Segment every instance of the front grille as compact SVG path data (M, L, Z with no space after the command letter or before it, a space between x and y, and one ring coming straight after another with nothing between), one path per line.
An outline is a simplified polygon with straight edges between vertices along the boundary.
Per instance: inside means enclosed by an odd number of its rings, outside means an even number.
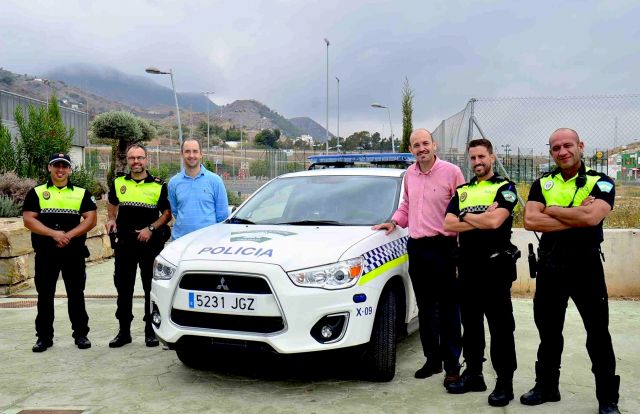
M192 290L234 293L263 294L271 294L272 292L266 280L260 277L222 274L193 273L189 273L182 276L179 287L185 290Z
M201 337L188 335L184 335L178 340L174 346L175 349L180 350L186 350L190 351L196 349L203 349L208 347L219 348L230 350L276 353L276 351L268 344L263 342L220 338Z
M235 331L262 333L271 333L278 332L284 329L284 321L282 317L249 316L220 314L203 312L195 312L176 309L171 310L171 320L178 325L185 327L191 327Z

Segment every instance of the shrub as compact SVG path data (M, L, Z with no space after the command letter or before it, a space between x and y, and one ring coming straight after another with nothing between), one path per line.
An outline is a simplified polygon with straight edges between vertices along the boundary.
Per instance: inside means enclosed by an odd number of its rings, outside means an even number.
M86 169L83 167L78 167L73 170L70 179L73 184L86 189L91 192L91 193L96 199L100 199L106 192L105 188L99 181L95 179L95 171L92 169Z
M8 172L0 175L0 194L9 198L15 202L19 206L23 205L27 192L37 185L35 180L28 178L20 178L13 172Z
M5 195L0 195L0 217L18 217L21 213L21 206L9 197Z
M13 147L11 134L8 128L2 124L0 119L0 173L4 173L10 171L14 171L16 167L16 156L15 151Z

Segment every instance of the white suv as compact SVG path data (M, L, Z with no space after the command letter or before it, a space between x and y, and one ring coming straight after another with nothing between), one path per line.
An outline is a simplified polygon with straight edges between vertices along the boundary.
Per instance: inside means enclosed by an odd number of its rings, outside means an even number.
M396 340L417 328L417 308L409 277L406 249L407 231L399 228L388 236L382 231L371 231L371 226L389 219L397 207L401 196L404 170L376 168L338 168L285 174L268 182L239 207L226 221L189 234L169 244L156 259L151 294L153 324L158 338L171 349L175 349L180 360L190 367L210 366L208 349L216 346L252 348L285 354L302 353L361 346L368 380L389 381L395 376Z

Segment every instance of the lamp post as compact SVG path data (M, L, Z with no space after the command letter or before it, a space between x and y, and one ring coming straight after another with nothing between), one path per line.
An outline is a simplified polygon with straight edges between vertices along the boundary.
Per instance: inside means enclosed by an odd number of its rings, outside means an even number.
M169 69L169 71L161 71L160 69L153 67L149 67L144 70L148 73L153 74L170 74L176 108L177 120L178 125L179 141L180 146L182 146L183 138L182 130L181 126L180 113L175 85L172 69Z
M394 138L392 125L390 113L390 109L386 106L382 105L378 103L374 103L370 105L372 106L370 107L377 108L387 109L388 113L391 135L391 142L392 152L395 153Z
M211 160L210 159L210 100L209 95L216 93L211 91L210 91L201 92L203 93L207 100L207 159Z
M339 98L340 84L340 79L337 77L335 77L337 81L337 143L336 147L338 152L340 147L339 143L340 137L339 129L340 125L340 116L339 118L340 112L340 102Z
M330 43L328 39L324 37L324 41L326 44L326 53L327 57L326 62L326 117L326 153L329 154L329 47Z

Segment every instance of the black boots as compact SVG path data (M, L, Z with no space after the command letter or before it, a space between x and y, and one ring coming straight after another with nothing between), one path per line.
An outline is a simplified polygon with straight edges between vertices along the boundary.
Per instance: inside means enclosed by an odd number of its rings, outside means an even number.
M618 408L620 378L617 374L612 377L596 377L596 395L599 402L599 414L619 414L620 412Z
M536 383L534 387L520 397L521 403L525 405L539 405L548 402L555 402L560 401L561 398L558 386L560 373L559 369L550 370L545 368L537 361L535 365L536 377Z
M545 384L541 382L537 382L535 386L529 391L521 396L520 399L521 403L525 405L539 405L548 402L556 402L561 400L561 396L557 385L551 385Z
M46 351L49 347L53 346L53 341L51 340L42 339L38 339L35 344L32 348L32 351L38 353Z
M457 381L453 382L446 386L447 392L454 394L463 394L469 392L479 392L486 391L487 387L485 383L484 378L481 372L477 371L471 371L468 369L466 369Z
M502 407L508 405L510 401L514 399L513 389L512 378L508 378L498 377L495 388L488 398L488 402L490 406L497 407Z
M424 379L432 376L433 375L441 373L443 371L441 362L439 366L435 365L431 365L428 360L423 366L423 367L419 369L415 372L414 377L420 379Z
M132 338L130 334L130 331L126 331L121 329L114 339L112 339L109 343L109 347L112 348L118 348L132 342Z

